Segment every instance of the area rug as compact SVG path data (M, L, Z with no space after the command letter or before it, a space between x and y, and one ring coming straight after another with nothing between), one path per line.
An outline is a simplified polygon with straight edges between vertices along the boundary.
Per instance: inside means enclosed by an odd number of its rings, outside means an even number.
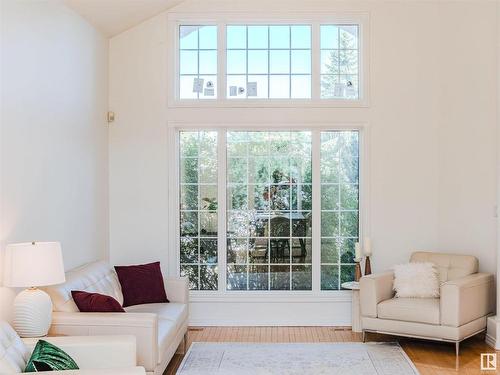
M205 343L195 342L191 346L179 368L177 374L182 375L198 375L202 374L213 375L336 375L415 375L419 374L416 368L402 349L397 343L263 343Z

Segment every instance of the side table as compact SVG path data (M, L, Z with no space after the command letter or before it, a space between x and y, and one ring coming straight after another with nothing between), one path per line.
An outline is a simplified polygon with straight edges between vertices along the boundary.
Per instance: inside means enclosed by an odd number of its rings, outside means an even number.
M360 301L359 282L351 281L353 282L346 282L341 284L341 287L344 289L352 290L352 332L361 332L362 330L361 324L360 307Z

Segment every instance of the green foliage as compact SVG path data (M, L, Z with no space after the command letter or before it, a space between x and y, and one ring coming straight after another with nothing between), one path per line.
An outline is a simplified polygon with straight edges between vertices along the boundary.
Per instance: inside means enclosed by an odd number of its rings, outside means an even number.
M292 290L312 290L312 266L308 265L292 265Z
M209 266L201 265L200 268L200 290L217 290L218 276L218 270L217 266L207 265Z
M354 261L354 244L359 235L359 188L358 183L359 177L358 136L357 132L347 132L322 132L321 143L321 207L323 211L321 221L321 231L322 237L321 246L321 261L322 265L321 286L323 290L339 289L342 282L354 280L354 269L352 265Z
M241 265L229 265L227 269L227 290L247 290L247 266Z
M311 132L294 131L290 132L227 132L227 287L232 290L312 290L311 246L311 230L312 188ZM190 289L217 290L217 221L218 199L217 172L217 140L215 132L182 132L181 137L180 181L181 235L180 249L181 273L190 278ZM340 132L322 132L320 173L321 183L321 208L328 211L321 212L321 231L322 237L321 246L321 288L325 290L339 290L339 282L352 280L354 271L349 263L353 263L354 243L358 235L358 208L359 204L358 171L358 132ZM281 265L269 265L274 262L284 262L282 256L276 256L277 245L282 246L289 259ZM341 46L351 43L340 38ZM289 212L296 214L300 219L292 219ZM300 256L305 244L305 257Z
M339 285L338 278L339 274L338 265L321 265L321 290L339 290Z
M339 75L344 74L350 75L357 72L358 66L358 60L357 51L352 50L356 45L356 37L347 32L340 32L339 43L339 49L331 50L330 52L328 61L325 65L325 71L322 77L321 87L323 97L333 97L335 85L337 83L341 83ZM352 85L353 81L348 80L345 85L349 86Z
M341 265L341 278L340 282L341 284L345 282L353 281L355 276L355 266L353 265Z

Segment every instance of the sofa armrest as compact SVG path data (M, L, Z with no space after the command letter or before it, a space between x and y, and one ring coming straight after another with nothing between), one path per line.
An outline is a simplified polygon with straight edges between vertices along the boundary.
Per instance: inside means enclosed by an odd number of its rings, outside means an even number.
M70 355L75 361L80 369L102 369L132 367L136 367L136 337L130 336L74 336L48 337L43 339L59 347ZM27 347L32 351L40 338L25 338L23 340Z
M486 316L494 311L495 306L494 291L494 278L492 274L480 273L476 273L464 277L446 282L440 286L440 302L441 324L454 327L458 327L481 317Z
M360 301L361 315L368 317L377 317L377 305L382 301L390 299L394 296L393 285L394 274L391 270L387 272L365 276L360 279Z
M169 277L164 280L167 297L171 302L175 302L187 304L189 303L189 290L188 279L185 277Z
M79 336L124 335L132 335L136 337L137 359L137 364L144 367L148 371L153 371L158 361L158 318L156 314L148 313L94 313L72 312L53 312L52 323L49 333L53 335Z

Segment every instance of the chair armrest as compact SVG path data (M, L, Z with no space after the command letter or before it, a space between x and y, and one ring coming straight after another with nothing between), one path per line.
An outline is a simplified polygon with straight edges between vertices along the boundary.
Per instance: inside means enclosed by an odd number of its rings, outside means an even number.
M136 339L137 357L137 364L144 367L149 372L154 370L158 360L158 318L156 314L148 313L94 313L72 312L53 312L52 323L49 333L52 335L85 336L133 335Z
M127 368L105 369L99 369L89 370L91 369L83 370L77 370L55 371L51 371L50 374L69 375L145 375L146 373L143 367L131 367Z
M172 302L176 302L185 304L189 304L189 292L188 279L184 277L176 278L178 277L169 277L164 280L165 286L166 291L168 300Z
M377 317L377 305L382 301L390 299L394 296L393 285L394 274L391 270L387 272L365 276L360 279L360 307L362 316L371 317Z
M130 336L76 336L48 337L43 339L57 346L69 354L75 361L80 369L102 369L132 367L136 367L136 337ZM24 338L23 340L27 347L32 351L40 338Z
M443 283L440 289L440 300L441 324L454 327L458 327L481 317L486 316L494 311L494 305L495 301L494 294L494 278L492 274L480 273L476 273L464 277Z

